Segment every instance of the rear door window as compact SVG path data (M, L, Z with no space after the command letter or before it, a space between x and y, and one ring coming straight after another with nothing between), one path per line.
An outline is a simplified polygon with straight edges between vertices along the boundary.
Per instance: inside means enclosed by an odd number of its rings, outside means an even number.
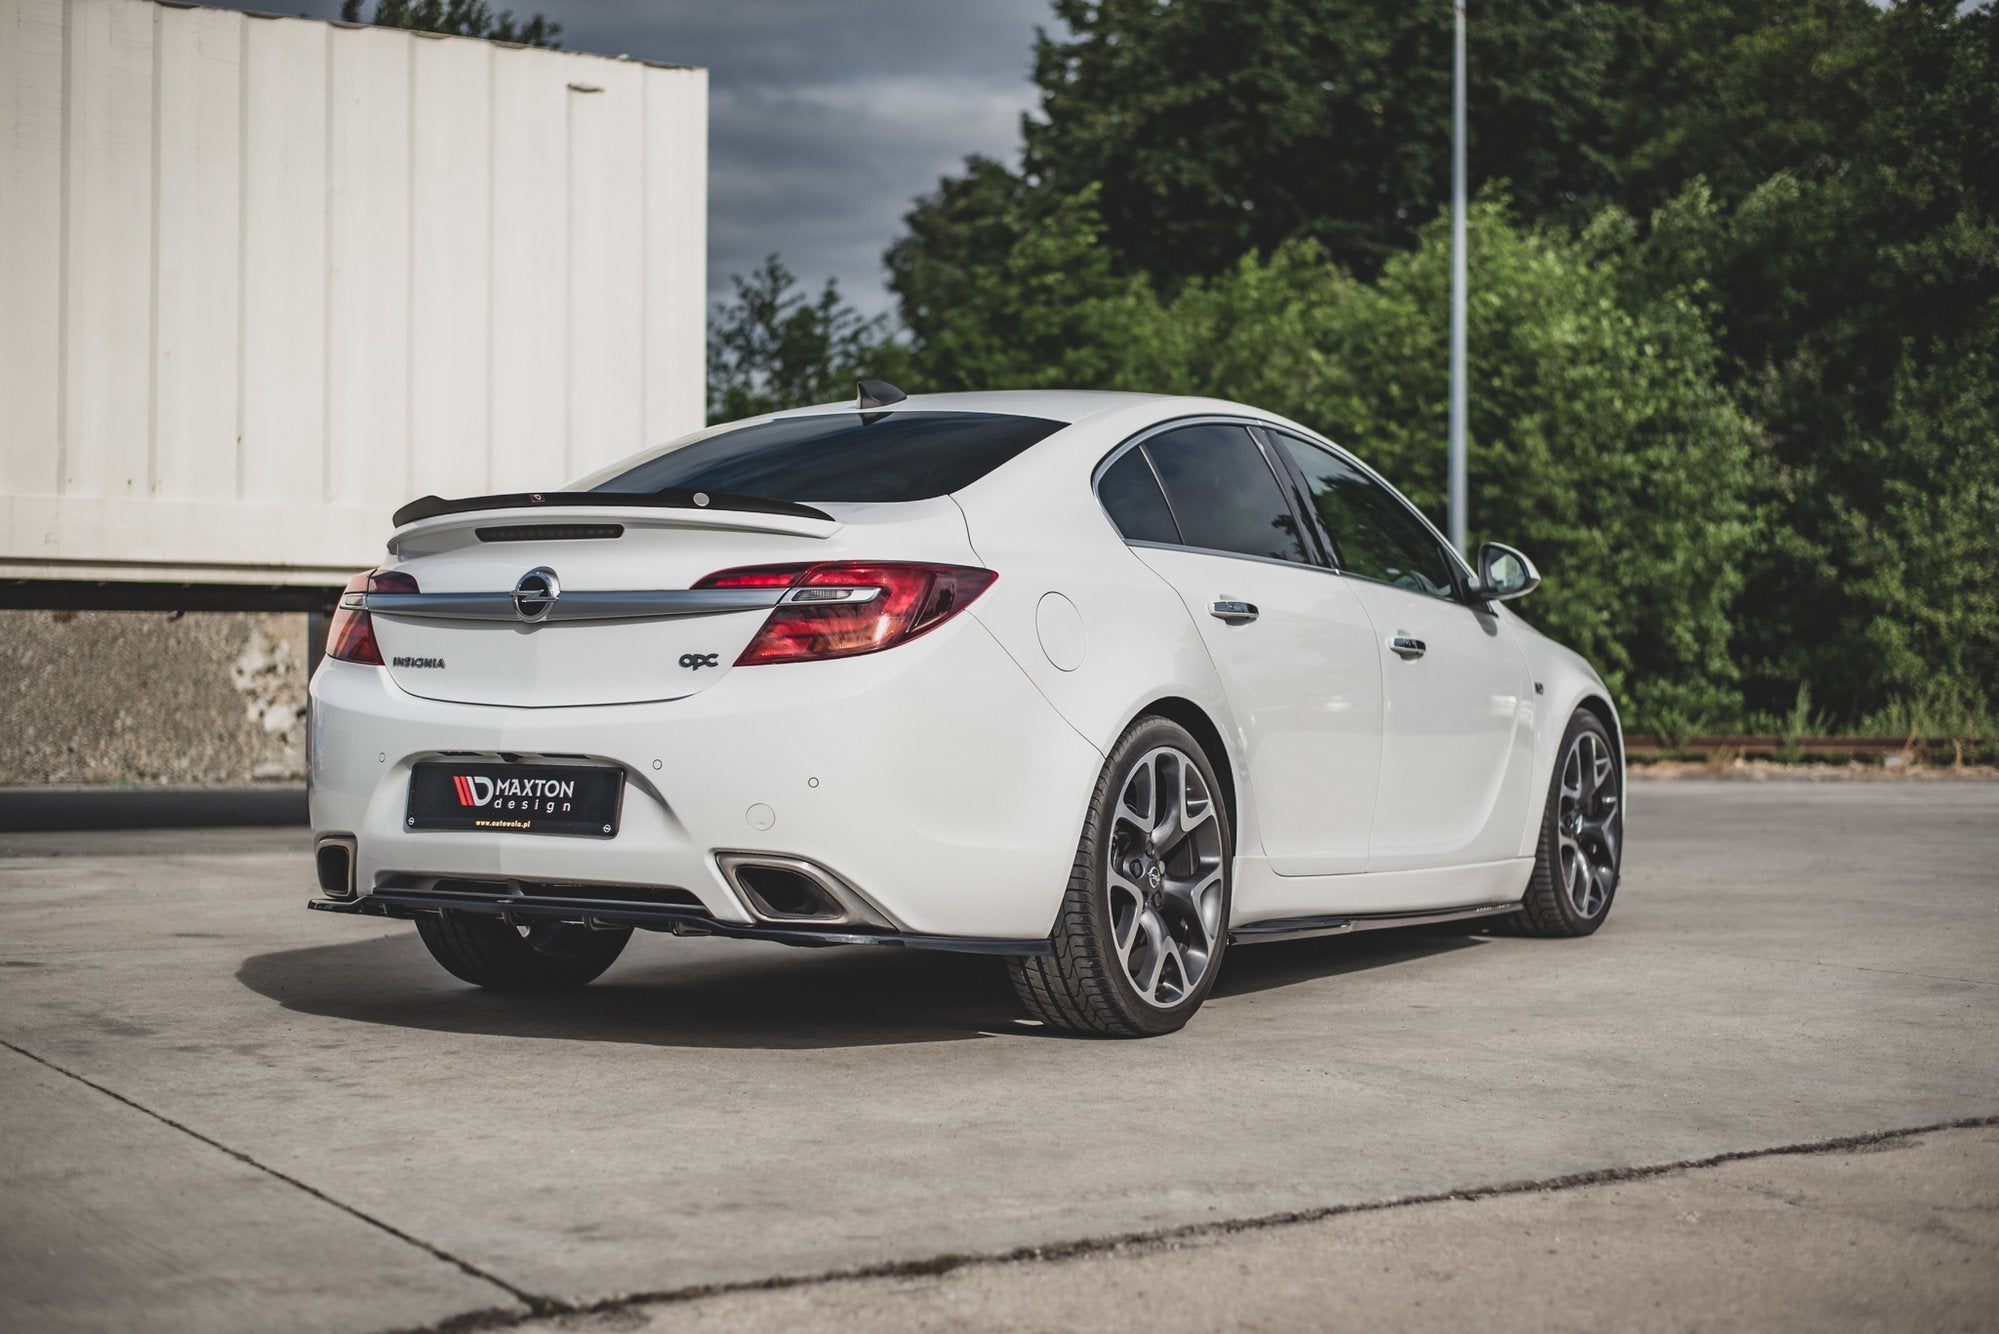
M1312 563L1296 520L1266 459L1245 427L1216 423L1180 427L1149 439L1141 446L1154 464L1186 546L1307 564Z
M584 490L641 495L676 489L706 490L787 502L882 503L931 499L962 489L1066 425L1058 421L1008 414L920 412L824 413L781 419L700 437L623 469L585 479Z

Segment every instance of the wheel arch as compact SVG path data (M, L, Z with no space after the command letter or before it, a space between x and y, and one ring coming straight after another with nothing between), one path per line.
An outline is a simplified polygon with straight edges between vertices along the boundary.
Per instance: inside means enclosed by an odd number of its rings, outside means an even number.
M1581 656L1516 621L1518 639L1532 674L1537 697L1532 715L1534 735L1532 801L1523 818L1519 856L1532 856L1543 818L1545 802L1559 756L1561 741L1573 717L1585 711L1602 725L1610 736L1613 756L1622 774L1626 764L1624 737L1616 703L1600 677Z
M1541 828L1545 802L1560 755L1560 743L1572 718L1579 712L1586 712L1597 719L1608 732L1621 781L1626 772L1626 758L1621 724L1615 706L1601 686L1592 678L1588 683L1579 683L1566 705L1550 716L1550 725L1541 729L1537 747L1533 806L1525 823L1519 856L1532 856ZM1626 790L1626 812L1630 808Z
M1199 743L1221 782L1230 829L1240 848L1242 836L1237 785L1233 762L1222 732L1201 706L1189 699L1169 695L1155 699L1138 710L1131 721L1147 716L1161 717L1182 727Z
M1590 711L1603 725L1610 736L1620 775L1627 769L1620 722L1613 707L1607 698L1595 693L1586 693L1577 700L1576 709Z

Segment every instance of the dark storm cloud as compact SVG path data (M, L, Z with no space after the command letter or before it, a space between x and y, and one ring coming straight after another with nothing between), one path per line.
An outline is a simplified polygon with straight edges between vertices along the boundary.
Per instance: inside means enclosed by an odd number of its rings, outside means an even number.
M887 307L880 258L914 198L975 151L1010 159L1018 141L1018 118L1035 104L1030 72L1034 27L1054 23L1045 0L674 0L545 4L541 11L564 25L563 44L574 49L707 66L711 77L710 289L718 299L729 292L728 275L747 272L774 251L809 285L837 276L851 301L870 311Z
M1019 116L1035 104L1030 75L1034 28L1056 24L1045 0L545 0L493 0L492 9L543 14L560 25L565 49L708 67L710 74L709 286L715 299L729 294L729 274L747 272L775 250L811 289L836 276L849 299L869 313L891 305L880 260L913 200L973 152L1011 160L1017 146ZM309 0L303 12L323 18L337 17L339 0ZM274 8L273 0L248 0L235 8Z
M772 251L781 252L792 269L813 279L836 275L855 302L871 306L888 300L880 285L880 257L916 194L933 188L939 175L954 169L968 150L1005 155L1012 147L1023 99L1015 88L972 90L922 80L881 78L864 85L823 85L787 92L767 88L717 89L713 97L710 185L712 283L718 288Z

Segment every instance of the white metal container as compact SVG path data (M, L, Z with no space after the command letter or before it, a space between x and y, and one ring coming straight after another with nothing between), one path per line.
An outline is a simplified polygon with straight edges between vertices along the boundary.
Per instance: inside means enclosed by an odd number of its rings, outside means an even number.
M704 415L706 71L385 29L130 0L0 0L0 578L331 585L380 559L392 509L419 493L465 494L544 487L700 425Z

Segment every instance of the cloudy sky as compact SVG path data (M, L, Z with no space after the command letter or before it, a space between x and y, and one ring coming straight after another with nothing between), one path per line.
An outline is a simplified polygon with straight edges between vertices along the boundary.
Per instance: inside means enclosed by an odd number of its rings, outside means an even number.
M775 250L809 287L836 276L849 300L869 314L891 306L880 259L913 199L974 151L1013 160L1020 116L1035 104L1030 76L1034 28L1055 25L1045 0L492 0L492 9L543 14L563 27L559 40L566 49L705 66L711 71L709 288L717 299L729 293L729 274L746 272ZM291 11L336 18L340 1L218 0L227 7Z

